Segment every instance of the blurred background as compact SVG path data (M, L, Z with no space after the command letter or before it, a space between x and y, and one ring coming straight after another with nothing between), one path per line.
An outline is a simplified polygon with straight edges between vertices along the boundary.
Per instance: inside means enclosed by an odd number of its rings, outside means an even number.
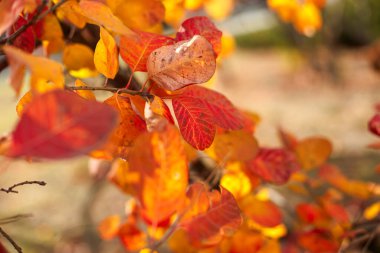
M292 25L281 21L277 15L267 8L265 0L237 0L232 14L222 21L216 20L217 27L233 37L228 43L233 52L220 63L216 78L210 86L226 95L234 104L243 109L257 113L261 119L256 136L261 146L279 146L277 131L279 126L301 138L313 135L326 136L334 143L334 152L332 161L340 165L347 175L354 178L380 182L379 176L375 175L375 166L380 163L380 153L369 150L366 146L377 139L367 131L367 123L375 111L375 104L380 102L380 0L329 0L322 10L323 26L313 37L307 37L295 31ZM27 185L19 188L20 194L1 193L0 219L25 214L32 216L27 218L17 218L16 222L6 224L2 227L29 253L87 253L124 252L117 240L106 242L100 240L96 231L97 224L104 218L113 214L123 214L126 197L112 185L91 175L87 158L75 159L61 162L33 163L11 161L1 158L0 187L7 187L18 182L28 180L41 180L48 182L46 186ZM10 132L17 121L15 109L17 101L7 81L8 71L0 73L0 133ZM187 16L204 15L204 9L187 13Z

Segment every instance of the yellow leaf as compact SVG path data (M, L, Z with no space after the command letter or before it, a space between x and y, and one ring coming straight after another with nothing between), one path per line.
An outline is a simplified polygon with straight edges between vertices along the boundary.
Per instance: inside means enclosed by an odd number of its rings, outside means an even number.
M278 14L279 17L285 22L291 22L294 18L297 9L299 4L298 4L297 0L268 0L267 2L269 7Z
M206 0L204 4L204 8L208 15L217 20L222 20L226 18L232 11L234 8L234 0L222 0L224 1L216 0Z
M89 100L96 100L96 98L93 92L89 90L76 90L75 92L82 97ZM84 82L79 79L78 78L75 82L75 87L87 87L87 86Z
M297 9L294 22L294 25L297 31L309 37L313 36L322 26L322 20L321 16L320 11L314 4L310 3L307 3L303 4Z
M218 59L226 58L232 54L236 47L235 39L231 34L224 32L223 33L221 40L222 45L222 49L219 55Z
M163 3L165 7L166 12L165 13L165 22L169 24L175 28L178 28L185 14L185 9L183 5L183 1L181 0L163 0Z
M94 56L94 52L89 47L82 44L76 43L72 43L74 44L69 44L65 46L62 57L62 61L68 70L79 70L84 68L85 69L95 69L94 62L93 63Z
M371 220L375 218L379 215L380 211L380 202L376 202L368 207L364 210L364 216L367 220Z
M128 27L132 29L136 29L146 31L152 27L162 22L164 18L165 14L165 9L163 4L161 0L107 0L107 4L115 15Z
M227 164L226 171L221 179L220 185L224 187L233 194L236 199L242 198L243 197L251 192L252 188L252 186L249 178L241 169L235 170L228 169L232 166ZM233 163L236 164L240 164L238 163Z
M55 15L51 14L48 14L44 19L41 39L43 42L43 46L47 55L49 55L53 53L55 53L63 49L64 45L63 34L61 27L58 20Z
M118 71L119 67L118 56L118 51L116 43L114 39L105 29L101 27L100 30L100 39L97 45L95 50L94 61L96 69L105 76L109 78L113 79Z
M16 111L19 117L20 116L21 116L26 106L32 101L33 97L33 93L30 91L28 91L28 92L24 94L18 102L16 106Z
M30 54L26 53L19 49L12 46L7 45L2 48L7 56L11 70L11 75L10 77L11 83L17 94L18 95L21 88L22 84L23 74L25 67L29 68L31 72L31 86L32 90L40 93L49 88L46 84L48 82L59 88L64 88L64 80L63 69L62 65L56 62L46 58L42 57L34 56ZM45 83L41 86L36 86L37 80L45 80ZM21 74L22 76L17 76Z
M201 8L203 4L203 0L185 0L185 1L184 5L186 9L194 11L195 10L197 10Z
M87 18L85 17L81 14L82 12L78 2L75 0L69 0L63 4L57 9L56 14L58 18L62 20L66 20L73 24L80 29L85 27L87 20Z
M319 137L311 137L306 139L302 140L296 145L295 149L297 156L298 160L303 168L307 170L310 169L321 166L324 162L325 163L331 154L333 148L331 143L328 139Z

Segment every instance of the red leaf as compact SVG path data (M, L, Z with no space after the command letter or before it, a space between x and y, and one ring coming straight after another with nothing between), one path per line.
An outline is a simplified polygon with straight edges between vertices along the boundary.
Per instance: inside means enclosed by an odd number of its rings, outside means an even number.
M13 134L12 146L9 155L16 157L25 156L54 159L66 158L75 156L85 154L98 147L106 141L110 133L114 128L117 122L117 113L110 107L101 103L94 101L85 100L75 93L61 90L54 90L34 98L25 110Z
M374 115L368 123L368 127L369 131L378 136L380 136L380 114L375 114L377 115Z
M184 139L197 149L202 150L210 146L215 136L215 124L225 129L232 130L241 128L243 124L243 119L239 111L232 105L230 101L221 94L203 87L197 86L185 88L183 93L174 96L172 100L174 112L178 121L179 127Z
M145 32L139 31L134 32L139 36L139 40L126 36L121 36L120 45L120 54L122 58L129 66L133 71L142 71L146 72L147 70L146 64L149 56L151 52L162 46L174 44L174 39L162 35Z
M210 208L204 213L199 214L189 221L182 224L182 225L189 235L190 242L194 245L214 245L220 242L222 236L235 231L240 227L242 220L240 210L232 194L221 186L221 193L215 191L209 194L212 199Z
M339 244L335 241L333 241L332 236L327 233L326 231L317 229L315 229L310 231L304 232L298 236L298 243L304 248L312 253L333 253L338 252Z
M35 45L35 35L33 29L33 27L29 27L22 33L13 41L13 45L25 51L30 53L34 51ZM19 28L27 24L28 22L26 19L20 16L16 21L9 29L7 33L7 36L9 36L16 32Z
M179 41L190 39L195 35L200 35L206 38L212 45L214 51L217 56L221 51L222 46L221 42L222 32L216 28L214 24L210 20L209 18L202 16L198 16L196 17L190 18L183 22L176 35L176 40Z
M278 149L263 148L259 152L255 159L247 164L248 170L257 175L263 179L269 182L277 184L282 184L286 183L289 179L292 173L300 169L295 157L293 153L284 149Z

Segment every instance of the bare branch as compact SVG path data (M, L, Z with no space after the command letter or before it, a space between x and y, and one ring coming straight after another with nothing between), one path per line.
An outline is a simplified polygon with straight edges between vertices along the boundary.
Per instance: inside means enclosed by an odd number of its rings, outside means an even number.
M0 234L10 242L14 248L18 253L22 253L23 252L22 249L10 236L0 227Z
M106 87L99 87L79 86L65 86L66 89L74 91L77 90L82 90L101 91L107 91L120 94L124 93L135 96L135 95L150 99L152 96L151 94L144 91L138 91L124 88Z
M15 184L12 186L6 189L5 188L1 188L0 191L2 191L8 193L17 193L19 192L13 189L19 186L30 184L37 184L43 186L47 185L46 184L46 182L42 181L25 181L23 182L22 182Z

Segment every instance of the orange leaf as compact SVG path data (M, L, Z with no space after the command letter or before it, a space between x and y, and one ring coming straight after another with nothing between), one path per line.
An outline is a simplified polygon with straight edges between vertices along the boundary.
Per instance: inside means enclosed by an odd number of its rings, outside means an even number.
M77 43L72 43L74 44L69 44L65 46L62 57L62 61L68 70L79 70L83 68L88 68L86 69L94 70L95 69L94 60L94 54L93 50L89 47L85 45Z
M210 146L214 138L216 130L215 125L217 125L225 129L232 130L242 128L242 118L240 112L221 94L203 87L197 86L193 86L187 88L181 93L172 98L173 109L176 116L181 133L185 140L194 147L200 150L202 150Z
M152 111L154 113L163 117L168 120L171 124L174 124L174 120L172 116L169 108L164 101L160 97L154 96L153 100L150 104L150 108Z
M316 224L320 222L324 219L326 218L324 214L322 209L316 204L312 203L301 203L296 206L296 210L297 214L303 222L305 222L309 224Z
M134 39L127 36L121 36L120 45L120 54L122 58L129 66L133 71L147 71L147 61L149 56L151 52L162 46L174 44L174 39L161 35L145 32L140 31L136 31L137 36L140 37L138 41Z
M41 39L43 43L44 49L47 55L49 55L53 53L55 53L63 49L65 43L63 39L63 32L60 24L56 16L50 13L43 19L42 30L42 32Z
M108 217L101 222L98 227L98 230L102 239L107 240L111 239L117 235L119 231L120 225L120 218L118 215L114 215Z
M114 15L109 7L100 2L93 1L87 0L81 0L79 4L81 12L80 14L90 19L91 21L100 26L104 26L105 28L110 30L116 33L127 36L135 37L134 32L127 28L119 18Z
M280 139L284 147L292 151L294 151L296 147L298 144L298 139L292 134L286 131L281 128L279 128L278 131L278 133L280 137Z
M245 215L250 219L262 226L267 227L274 227L282 223L282 216L281 212L277 206L272 202L268 200L261 200L257 199L254 195L248 195L239 202L239 205Z
M33 100L28 106L24 112L12 135L12 146L9 155L15 157L25 156L54 159L66 158L85 154L98 147L103 144L117 123L117 113L111 108L95 101L89 101L84 99L72 92L55 90L36 97Z
M74 92L81 96L82 97L89 100L96 100L96 98L93 92L89 90L75 90ZM75 87L87 87L87 86L84 82L79 79L78 78L75 82Z
M86 26L87 19L81 14L82 12L80 8L79 3L75 0L69 0L64 3L57 9L56 14L59 19L67 21L71 23L80 29L84 28L85 24Z
M33 99L33 93L30 91L29 91L23 95L18 102L16 106L16 111L18 115L18 116L22 117L21 116L25 110L26 106L30 105L29 104Z
M203 17L197 16L199 17L194 17L190 18L183 22L181 26L176 34L176 41L188 40L192 38L196 35L201 35L210 42L216 55L217 55L221 52L222 46L221 42L222 32L216 28L214 24L207 17Z
M64 83L63 69L61 64L46 58L42 57L35 56L26 53L21 50L14 47L6 45L3 49L7 57L11 70L10 78L12 87L13 87L17 94L19 94L21 88L25 70L25 66L31 70L31 82L32 90L40 92L47 90L49 85L39 83L38 80L46 80L51 82L58 87L63 87Z
M144 120L137 115L132 107L130 97L124 94L122 95L114 94L114 95L105 100L104 103L116 109L120 116L120 120L119 124L112 134L109 139L103 147L99 150L95 151L92 155L96 157L102 157L100 158L110 159L118 157L126 158L134 141L138 136L146 131L146 125Z
M149 56L147 64L147 67L149 78L157 83L162 88L172 91L180 89L191 84L207 82L213 75L215 71L216 65L214 52L210 43L203 36L195 35L192 39L178 42L173 45L163 46L153 51Z
M323 230L313 229L315 230L308 231L298 235L298 243L304 248L312 253L334 253L338 252L339 246L339 244L332 239L330 234Z
M214 245L219 243L223 236L228 235L237 230L242 223L242 219L240 210L232 194L222 187L220 193L216 191L209 194L211 202L209 209L207 211L196 216L188 222L181 223L181 225L187 232L192 245Z
M113 79L118 71L119 67L118 56L118 51L116 43L114 39L105 29L101 27L100 30L100 39L97 44L95 50L94 61L96 69L105 76L109 78Z
M327 160L331 154L333 149L331 143L328 139L319 137L312 137L299 141L295 149L296 154L302 168L307 169L311 169L323 165Z
M173 126L167 124L165 128L161 131L157 131L145 134L137 139L131 152L129 157L130 169L141 173L140 182L135 186L138 193L137 195L142 207L143 216L154 225L156 225L168 219L182 204L185 199L188 180L188 170L185 151L179 134Z
M287 182L292 174L293 173L299 170L299 166L294 155L290 152L284 149L277 149L261 148L256 158L252 161L247 163L247 167L249 171L257 175L261 178L272 183L279 184L283 184Z
M232 241L230 251L232 253L244 253L248 252L253 253L257 253L262 248L265 239L263 235L255 231L250 230L246 229L241 229L236 232L232 238Z
M298 32L299 32L309 37L313 36L316 32L317 31L321 29L322 25L322 19L320 11L317 6L316 6L312 3L303 3L296 9L295 18L293 22L294 26Z
M232 11L234 8L234 0L226 0L222 1L216 0L206 0L204 4L204 8L208 15L209 15L214 19L218 20L222 20L226 18Z

